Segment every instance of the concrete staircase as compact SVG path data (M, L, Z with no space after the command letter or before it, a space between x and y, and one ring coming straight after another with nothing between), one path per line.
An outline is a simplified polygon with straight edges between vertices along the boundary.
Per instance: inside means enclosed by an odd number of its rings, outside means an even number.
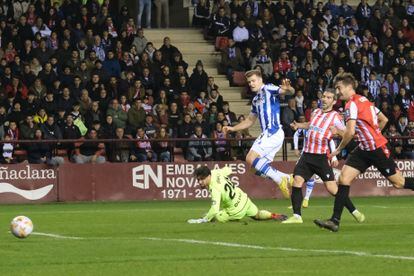
M215 51L213 43L205 40L202 33L199 29L194 29L188 28L184 29L178 28L171 28L169 29L146 29L144 32L145 37L152 42L157 49L161 47L163 43L163 38L166 36L170 37L172 45L176 46L183 54L183 58L189 65L188 72L190 75L196 63L199 59L203 62L205 70L209 76L213 76L215 79L215 83L219 86L219 90L224 99L230 103L230 109L238 115L248 115L250 112L250 106L247 99L242 99L242 94L243 88L239 87L230 87L226 76L219 74L217 68L221 58L220 52ZM257 137L261 132L259 123L258 122L249 130L252 136ZM280 161L282 152L280 151L276 159ZM292 154L289 150L288 158L292 161Z

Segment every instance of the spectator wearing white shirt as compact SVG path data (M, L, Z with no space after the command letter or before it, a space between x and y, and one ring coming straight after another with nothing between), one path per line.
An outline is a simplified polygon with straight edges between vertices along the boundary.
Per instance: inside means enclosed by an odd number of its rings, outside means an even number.
M366 85L368 88L370 94L376 99L380 93L381 83L381 81L377 79L377 77L376 72L372 71L371 73L370 71L369 79L370 80L366 81Z
M356 35L354 29L350 28L348 31L348 35L346 39L346 43L349 48L349 46L351 41L354 41L355 43L355 45L358 49L362 47L362 42L360 38Z
M233 31L233 39L236 43L237 46L243 49L245 48L245 43L248 41L249 37L249 32L247 28L245 26L245 22L242 18L241 21L240 19L238 25Z
M32 28L33 34L40 33L42 38L46 38L50 37L51 33L51 31L47 26L47 25L43 23L43 19L41 17L38 17L35 24Z

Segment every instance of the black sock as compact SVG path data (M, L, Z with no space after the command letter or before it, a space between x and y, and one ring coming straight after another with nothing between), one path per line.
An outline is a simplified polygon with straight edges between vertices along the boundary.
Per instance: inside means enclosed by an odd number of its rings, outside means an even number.
M348 195L346 202L345 201L345 206L350 213L352 214L356 209L356 208L353 203L350 199Z
M414 178L410 178L406 177L405 180L404 190L405 189L409 189L414 190Z
M331 220L337 224L339 224L343 209L346 203L349 196L349 191L350 187L346 185L339 185L338 187L338 191L335 197L334 210L334 212L331 218Z
M291 199L293 211L294 214L301 215L301 206L303 198L302 189L303 188L293 187L292 188L292 192Z

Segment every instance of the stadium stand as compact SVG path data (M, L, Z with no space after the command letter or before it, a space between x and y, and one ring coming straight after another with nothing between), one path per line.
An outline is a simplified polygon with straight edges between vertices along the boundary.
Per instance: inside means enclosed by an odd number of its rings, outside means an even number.
M230 145L248 147L249 143L227 142L222 141L221 125L237 123L231 111L239 115L248 114L250 93L246 87L243 72L255 68L261 69L269 82L279 84L283 78L289 78L297 91L294 97L281 99L287 133L289 121L310 113L312 109L320 105L321 90L332 86L333 77L340 71L351 71L358 78L358 92L372 100L391 121L385 132L390 137L414 135L414 26L414 2L386 1L379 0L372 6L364 0L356 6L349 6L345 0L338 4L333 0L326 3L303 0L293 2L248 0L218 1L194 0L193 29L138 29L137 18L124 6L117 11L111 6L113 1L82 0L60 1L39 0L30 2L24 1L0 1L0 35L1 39L0 62L0 136L1 140L79 139L79 143L42 147L5 142L1 147L1 162L10 163L29 158L30 162L45 162L55 155L68 155L69 160L84 160L76 156L99 152L101 162L171 161L173 150L182 160L191 154L185 149L188 142L178 142L174 145L162 143L128 142L98 144L89 140L93 137L115 139L136 139L206 137L217 138L211 145L213 150L209 158L224 160L243 157L243 149L230 149ZM414 139L402 141L395 139L395 153L401 157L413 157ZM138 16L148 27L148 9ZM237 139L250 136L249 132L234 134ZM202 134L193 133L196 125L201 125ZM255 137L259 133L257 125L251 132ZM222 107L229 101L230 110ZM43 136L34 135L39 128Z

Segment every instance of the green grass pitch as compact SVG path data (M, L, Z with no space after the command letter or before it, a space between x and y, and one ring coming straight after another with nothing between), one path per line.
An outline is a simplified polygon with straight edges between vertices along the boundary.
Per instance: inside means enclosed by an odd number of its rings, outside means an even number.
M0 205L0 275L232 275L414 275L414 197L389 198L355 198L354 202L367 218L365 223L358 225L345 210L340 232L333 233L317 229L311 221L315 218L326 218L331 214L333 199L311 199L309 208L303 211L304 225L284 225L273 221L259 222L247 219L237 223L188 225L186 219L200 217L209 207L209 201L102 203L25 205ZM21 241L8 233L9 222L16 215L25 215L31 218L35 227L35 234ZM288 200L255 200L256 204L261 208L290 215L291 210L287 209ZM55 237L41 235L60 235Z

